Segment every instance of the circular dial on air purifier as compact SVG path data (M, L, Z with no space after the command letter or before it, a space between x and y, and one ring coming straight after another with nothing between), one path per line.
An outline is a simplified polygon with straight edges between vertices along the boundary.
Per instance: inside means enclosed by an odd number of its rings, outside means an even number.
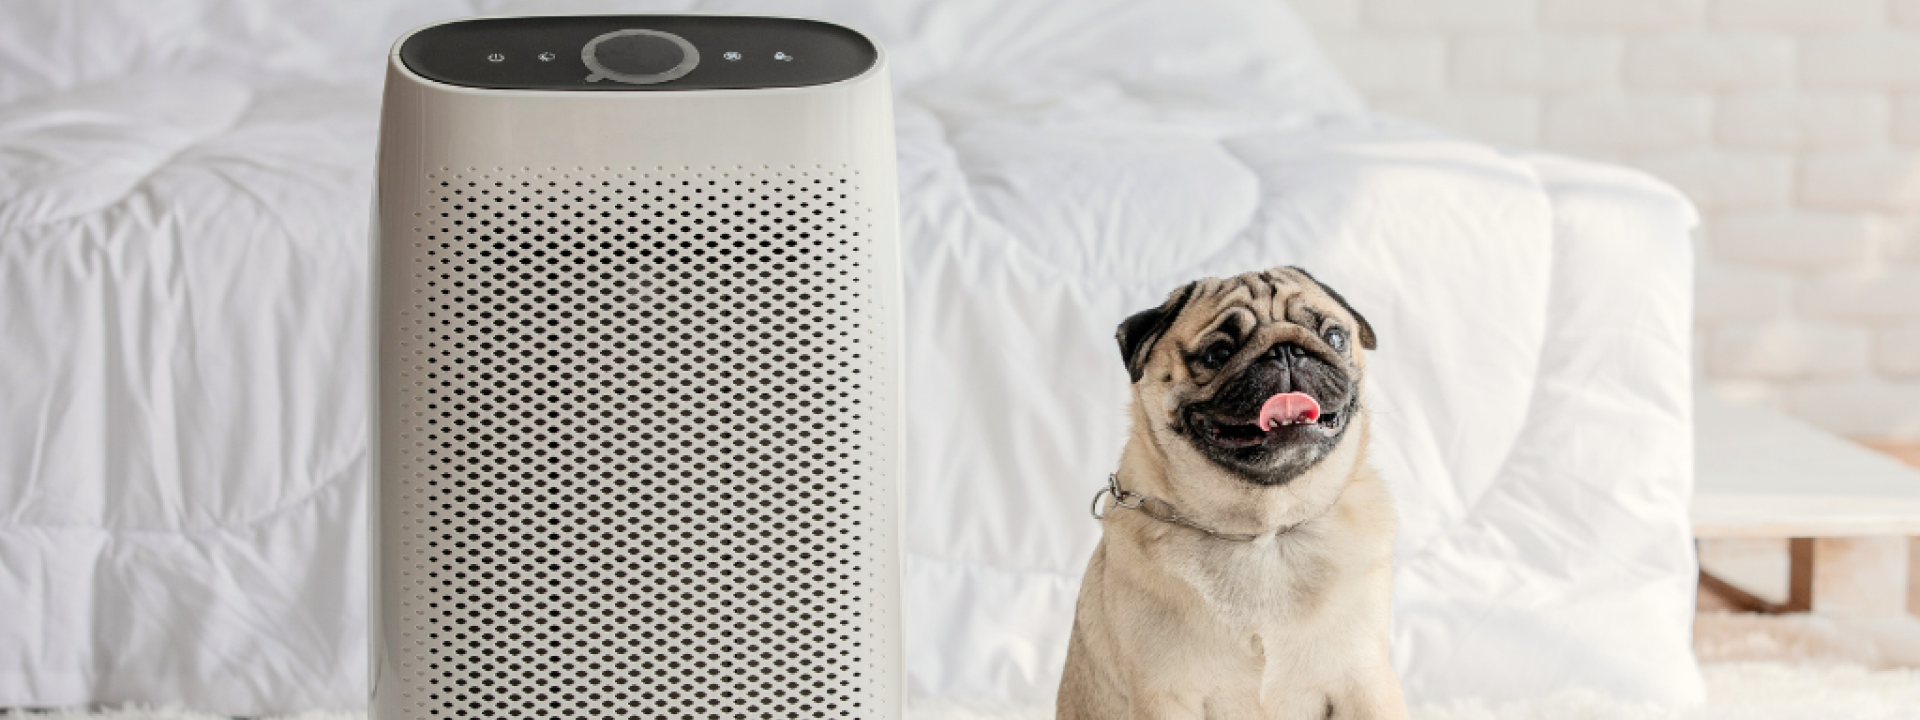
M700 58L697 48L686 40L674 34L645 29L624 29L603 34L586 43L581 50L582 61L590 71L587 82L606 80L637 85L660 83L683 77L697 66Z

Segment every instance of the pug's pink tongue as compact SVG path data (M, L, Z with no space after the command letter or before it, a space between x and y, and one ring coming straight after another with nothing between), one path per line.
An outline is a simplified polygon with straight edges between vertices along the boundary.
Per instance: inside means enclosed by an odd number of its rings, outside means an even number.
M1316 422L1320 414L1320 407L1316 400L1310 396L1299 392L1291 392L1273 395L1262 406L1257 423L1261 431L1269 431L1279 425L1298 424Z

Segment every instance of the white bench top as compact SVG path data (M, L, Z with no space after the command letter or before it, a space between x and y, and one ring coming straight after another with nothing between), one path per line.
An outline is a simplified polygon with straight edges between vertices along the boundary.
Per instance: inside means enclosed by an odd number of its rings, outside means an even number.
M1805 423L1764 409L1732 405L1701 391L1696 397L1696 485L1691 512L1695 537L1853 537L1883 535L1920 535L1920 472L1889 457L1858 446Z

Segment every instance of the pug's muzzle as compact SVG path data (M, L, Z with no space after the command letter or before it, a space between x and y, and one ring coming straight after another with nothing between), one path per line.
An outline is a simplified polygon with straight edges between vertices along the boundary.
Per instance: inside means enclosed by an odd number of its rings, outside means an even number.
M1249 481L1264 485L1282 484L1308 470L1338 443L1353 413L1357 397L1352 380L1339 361L1330 361L1298 343L1280 342L1229 370L1232 374L1211 383L1220 389L1209 397L1187 403L1179 410L1183 434L1201 451L1215 461L1241 471Z

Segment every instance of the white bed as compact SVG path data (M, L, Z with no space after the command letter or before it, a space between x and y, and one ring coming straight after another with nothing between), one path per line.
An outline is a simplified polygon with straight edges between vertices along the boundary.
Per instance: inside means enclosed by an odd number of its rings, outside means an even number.
M414 25L465 14L659 9L816 15L857 25L888 45L898 94L909 344L909 677L916 707L1030 711L1050 705L1080 572L1099 532L1085 506L1118 455L1127 381L1111 337L1115 324L1189 278L1300 264L1342 291L1380 331L1370 387L1378 424L1374 460L1392 484L1403 521L1397 547L1394 655L1411 698L1519 697L1579 686L1638 701L1695 702L1702 688L1688 645L1695 571L1686 516L1692 471L1689 349L1692 209L1680 195L1637 172L1484 146L1369 113L1330 69L1291 12L1272 0L995 2L469 3L17 0L0 14L0 708L142 701L238 715L360 707L364 691L366 218L380 65L390 40Z

